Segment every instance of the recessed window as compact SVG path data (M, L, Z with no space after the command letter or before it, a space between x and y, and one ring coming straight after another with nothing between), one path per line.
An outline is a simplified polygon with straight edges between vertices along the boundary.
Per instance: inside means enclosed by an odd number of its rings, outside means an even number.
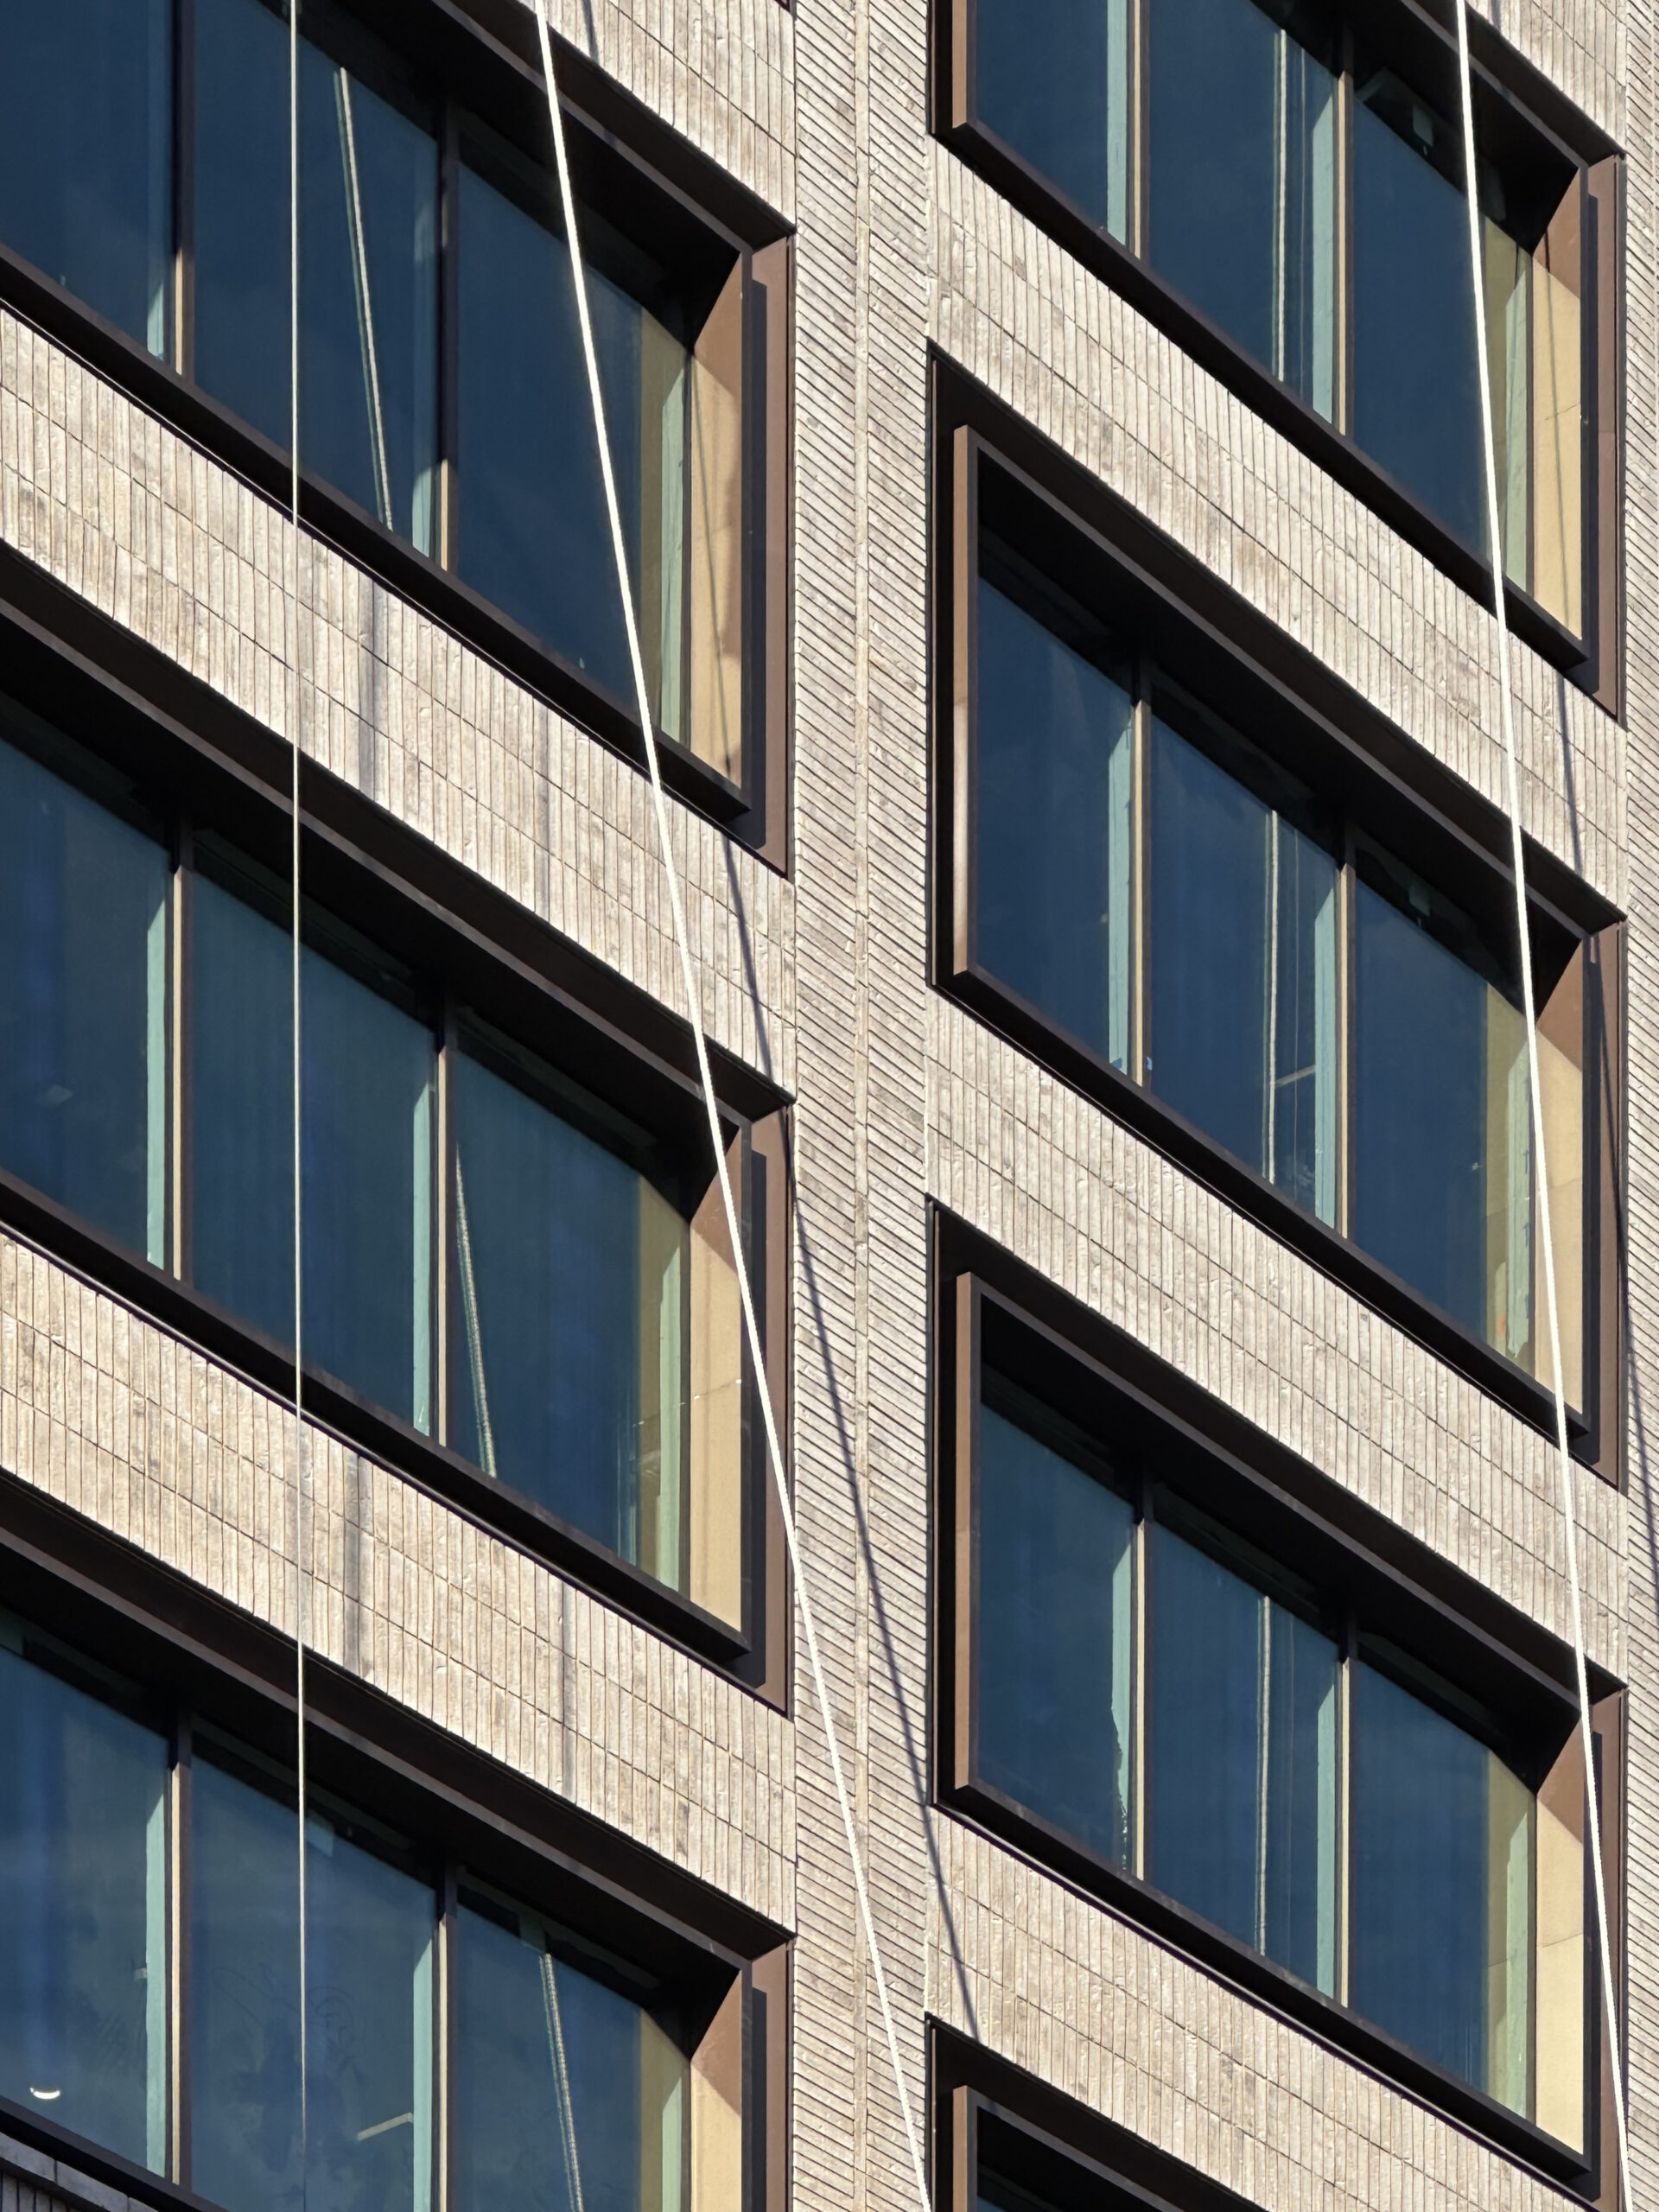
M634 1107L597 1093L456 999L439 974L403 967L353 925L307 906L299 975L302 1318L306 1368L339 1397L391 1416L397 1433L432 1440L499 1492L527 1502L742 1634L751 1558L745 1501L745 1369L734 1266L697 1116L651 1079ZM200 823L144 810L118 779L19 708L7 708L0 766L0 1168L281 1348L294 1342L294 969L289 901L283 880ZM732 1126L734 1172L743 1183L746 1136Z
M1268 1217L1329 1259L1320 1224L1383 1271L1376 1294L1452 1323L1447 1345L1479 1344L1541 1382L1549 1382L1526 1043L1508 884L1453 842L1433 846L1395 803L1408 861L1351 798L1333 802L1284 762L1319 773L1319 754L1300 736L1288 704L1241 698L1214 664L1197 691L1179 622L1070 540L1035 496L960 434L968 469L955 527L966 539L952 588L957 667L949 750L950 977L979 1007L1084 1077L1106 1103L1198 1154L1190 1137L1248 1171L1236 1188L1247 1205L1278 1194ZM1566 1393L1574 1408L1585 1402L1588 963L1594 946L1540 906L1532 940Z
M1250 1955L1291 1976L1322 2022L1321 1999L1433 2069L1581 2151L1586 2025L1582 1767L1571 1698L1525 1675L1487 1675L1478 1693L1451 1675L1464 1647L1435 1634L1429 1613L1387 1610L1393 1583L1236 1477L1230 1518L1222 1472L1195 1443L1030 1325L974 1276L955 1277L954 1425L944 1491L952 1533L944 1548L946 1708L957 1716L945 1759L949 1799L1122 1899L1143 1897L1166 1934L1188 1926L1206 1956ZM1298 1541L1293 1560L1274 1554L1275 1530Z
M1249 0L1099 0L1084 7L1015 0L958 0L941 15L949 59L948 125L965 150L1065 236L1112 241L1157 281L1149 296L1166 295L1347 439L1414 508L1488 560L1475 326L1454 50L1424 23L1314 4L1264 10ZM1502 569L1563 632L1581 639L1590 630L1587 443L1594 393L1594 283L1610 281L1612 222L1608 180L1526 115L1477 67L1481 281L1498 460Z
M379 46L346 10L308 6L298 45L300 460L353 510L453 575L564 668L607 717L633 715L633 692L578 326L572 269L549 159L545 115L504 56L476 62L469 84L494 73L525 137L515 140L448 96L453 72L419 68ZM86 0L63 10L6 10L0 42L18 119L0 154L0 239L285 454L291 442L289 31L283 9L262 0ZM699 215L615 147L578 124L572 136L594 329L653 716L659 730L725 780L725 817L758 801L765 652L758 519L777 505L746 480L785 463L781 425L763 437L760 416L777 404L784 343L780 270Z
M259 1753L124 1682L32 1626L0 1614L0 2096L80 2139L235 2212L282 2212L302 2196L374 2212L425 2212L440 2196L438 2159L447 2140L451 2161L444 2199L470 2209L583 2202L616 2212L697 2212L731 2202L697 2179L734 2171L741 2111L701 2088L715 2004L498 1891L484 1876L328 1797L312 1795L304 1833L305 1986L302 1994L299 1837L292 1778Z

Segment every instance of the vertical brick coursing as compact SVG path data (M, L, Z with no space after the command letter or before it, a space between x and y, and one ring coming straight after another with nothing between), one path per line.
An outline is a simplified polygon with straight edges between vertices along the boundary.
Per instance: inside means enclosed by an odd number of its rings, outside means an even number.
M927 1810L927 1199L945 1203L1531 1617L1560 1631L1566 1606L1554 1466L1536 1435L927 987L926 349L937 344L1267 613L1455 773L1500 797L1491 619L927 137L924 0L556 0L559 29L797 226L793 880L766 869L685 809L674 810L713 1033L795 1092L794 1471L803 1542L913 2101L920 2108L926 2006L1272 2212L1344 2206L1534 2209L1560 2194L1004 1849ZM913 2192L818 1722L803 1680L785 1720L357 1454L318 1440L318 1641L342 1666L796 1931L793 2179L802 2208L906 2205ZM1526 820L1537 840L1630 912L1630 1497L1580 1484L1589 1636L1599 1659L1630 1681L1630 2005L1637 2202L1659 2203L1659 1755L1655 1535L1645 1435L1659 1337L1654 1098L1659 1068L1659 805L1656 805L1655 80L1652 0L1493 2L1500 29L1629 149L1628 732L1517 647ZM677 993L652 830L638 776L333 551L308 544L299 563L302 739L308 753L632 981L672 1005ZM0 1240L0 1461L277 1627L293 1621L293 1521L286 1420L270 1400L14 1240ZM287 584L297 549L280 513L10 315L0 315L0 537L276 733L290 732ZM46 2212L48 2196L5 2179L0 2212Z

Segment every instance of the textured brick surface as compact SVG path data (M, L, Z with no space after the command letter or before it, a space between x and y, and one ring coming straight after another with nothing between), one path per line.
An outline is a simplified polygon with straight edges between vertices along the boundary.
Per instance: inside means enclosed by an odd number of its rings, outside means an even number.
M936 343L1298 639L1455 773L1499 798L1494 626L1470 601L926 137L924 0L557 0L559 27L797 225L794 882L777 878L683 808L674 811L714 1033L796 1090L793 1463L803 1541L913 2098L920 2099L926 2006L1270 2210L1540 2207L1560 2193L1001 1847L925 1809L928 1467L925 1200L937 1197L1537 1621L1566 1625L1555 1471L1535 1433L926 987L926 354ZM798 1929L793 2163L800 2207L900 2207L913 2193L816 1712L784 1721L365 1459L326 1443L316 1458L315 1637L329 1655L495 1756ZM1629 730L1516 650L1527 823L1538 840L1630 911L1630 1495L1580 1482L1589 1639L1631 1684L1630 1989L1637 2203L1659 2204L1659 1758L1655 1537L1645 1439L1658 1332L1654 1081L1659 1071L1659 804L1656 804L1655 61L1652 0L1529 0L1497 16L1525 54L1630 149ZM676 993L652 829L639 777L333 552L308 544L300 561L300 727L307 750L626 976L672 1003ZM0 1459L16 1471L280 1627L294 1620L294 1504L281 1408L16 1241L0 1241ZM0 315L0 537L280 733L292 729L286 641L295 542L280 514L16 321ZM48 2202L7 2179L0 2212Z

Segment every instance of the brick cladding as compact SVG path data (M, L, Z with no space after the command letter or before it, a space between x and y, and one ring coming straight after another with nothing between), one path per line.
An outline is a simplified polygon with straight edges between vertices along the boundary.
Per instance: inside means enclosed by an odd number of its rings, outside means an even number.
M675 809L713 1033L795 1092L794 1478L814 1600L915 2104L921 2093L926 2007L1264 2207L1541 2207L1558 2192L1001 1847L926 1808L926 1198L946 1203L1524 1611L1560 1632L1566 1605L1552 1465L1533 1433L926 987L925 365L930 340L981 378L1483 792L1500 794L1491 619L927 137L924 0L558 0L559 28L797 226L793 881ZM12 316L0 315L0 537L277 732L290 733L287 586L298 567L299 725L306 750L648 991L676 996L652 826L639 778L329 549L296 546L282 515ZM793 2184L800 2207L901 2206L914 2196L816 1714L785 1720L361 1456L317 1440L315 1635L329 1656L474 1744L796 1929ZM1529 57L1629 152L1628 734L1517 648L1525 812L1533 834L1630 912L1629 1498L1581 1483L1590 1642L1630 1685L1630 1985L1637 2202L1659 2204L1658 1627L1645 1406L1659 1339L1654 1128L1659 811L1645 751L1656 698L1655 29L1650 0L1562 0L1497 11ZM295 1619L294 1511L283 1416L271 1400L13 1238L0 1240L0 1456L8 1468L281 1628ZM5 2183L0 2212L44 2212L53 2175Z

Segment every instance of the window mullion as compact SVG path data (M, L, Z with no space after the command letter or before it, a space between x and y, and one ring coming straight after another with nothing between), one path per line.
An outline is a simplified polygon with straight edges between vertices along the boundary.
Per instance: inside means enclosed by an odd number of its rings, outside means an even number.
M440 1444L452 1444L452 1427L450 1337L452 1306L451 1258L453 1244L451 1214L454 1185L453 1060L454 1049L455 1009L447 994L441 1007L435 1071L436 1124L434 1163L433 1245L434 1309L432 1332L432 1432Z
M1143 1482L1134 1532L1132 1708L1130 1828L1128 1856L1130 1870L1139 1879L1147 1879L1147 1765L1148 1666L1149 1544L1154 1503L1151 1484Z
M175 367L188 380L194 375L194 65L196 0L174 0L173 131L174 256L173 314L170 353Z
M1353 1236L1355 1160L1353 1127L1355 1108L1356 1002L1355 976L1356 941L1355 917L1356 879L1352 835L1344 836L1338 906L1338 941L1337 957L1338 987L1338 1027L1337 1193L1337 1229L1344 1237Z
M458 1867L447 1863L442 1882L438 1936L438 1970L435 1979L436 2018L434 2030L437 2076L435 2088L437 2127L435 2183L433 2194L433 2212L448 2212L456 2200L456 2145L454 2113L458 1925Z
M1333 397L1337 429L1351 437L1354 420L1354 228L1353 160L1355 72L1354 43L1351 26L1344 26L1342 35L1338 100L1337 162L1338 242L1336 362Z
M188 1025L194 829L188 817L181 817L177 824L172 874L168 1029L168 1128L169 1218L167 1265L175 1278L187 1283L191 1278L190 1254L191 1124L189 1092L190 1046Z
M169 1997L168 2038L169 2082L167 2164L170 2178L188 2190L191 2182L189 2110L190 1916L189 1910L190 1839L193 1722L188 1711L180 1711L175 1725L175 1751L170 1777L168 1916Z
M440 523L435 554L441 566L452 571L458 568L459 285L460 140L458 108L453 99L444 99L440 115L439 252L438 340Z
M1340 1644L1338 1667L1338 1706L1337 1741L1335 1996L1344 2006L1350 2004L1351 1936L1352 1765L1351 1745L1352 1680L1357 1640L1357 1624L1351 1613L1345 1623Z
M1150 817L1149 788L1151 743L1150 664L1142 655L1135 664L1132 774L1132 905L1134 916L1129 954L1133 976L1132 1025L1128 1071L1135 1083L1145 1084L1150 1030Z

